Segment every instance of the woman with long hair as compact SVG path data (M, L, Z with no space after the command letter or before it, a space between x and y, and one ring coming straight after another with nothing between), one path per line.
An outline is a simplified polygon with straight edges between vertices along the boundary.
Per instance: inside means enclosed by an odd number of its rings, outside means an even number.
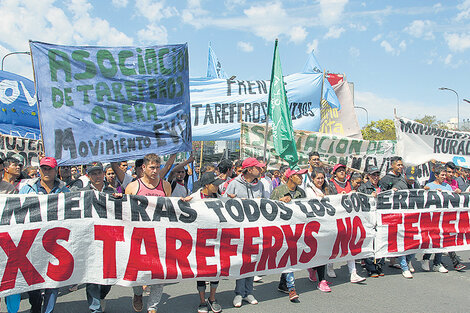
M329 194L328 184L325 178L325 174L322 168L313 168L313 171L311 173L311 180L308 180L305 191L307 198L320 199ZM331 288L329 287L328 283L325 278L326 265L316 267L308 269L309 277L309 281L315 282L317 279L316 275L318 275L318 282L319 280L318 288L320 291L327 292L331 292Z

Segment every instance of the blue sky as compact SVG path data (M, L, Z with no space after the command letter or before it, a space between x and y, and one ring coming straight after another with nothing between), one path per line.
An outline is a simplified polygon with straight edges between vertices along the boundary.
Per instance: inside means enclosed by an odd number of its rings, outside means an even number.
M367 108L370 120L393 118L393 108L397 109L399 115L411 118L433 115L444 121L456 116L457 99L453 92L437 90L441 87L452 88L460 94L460 118L470 118L470 104L463 102L463 98L470 99L469 77L470 73L470 0L454 1L359 1L345 0L295 1L291 0L277 1L222 0L216 1L193 0L183 1L126 0L98 1L74 0L68 1L38 0L0 0L0 58L8 52L29 50L28 39L60 44L87 45L145 45L188 42L190 57L190 75L194 77L205 76L209 40L228 76L235 75L240 79L269 79L275 38L279 38L281 58L284 76L301 71L312 48L323 68L333 73L345 73L348 80L355 83L355 104ZM10 56L5 61L5 70L32 77L31 61L27 56ZM365 125L365 112L357 111L360 126Z

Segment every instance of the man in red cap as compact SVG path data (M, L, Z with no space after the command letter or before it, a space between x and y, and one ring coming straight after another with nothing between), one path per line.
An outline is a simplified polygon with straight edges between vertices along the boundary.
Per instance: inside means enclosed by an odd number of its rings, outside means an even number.
M62 181L57 178L57 161L51 157L43 157L40 162L40 178L31 179L27 184L20 189L19 194L52 194L70 192L70 191ZM43 313L49 313L53 312L57 298L58 292L58 288L54 288L50 289L45 289L44 298L44 302L41 294L41 290L35 290L28 292L29 296L29 301L31 305L30 313L41 313L41 307Z
M242 173L230 182L228 185L224 196L249 199L247 198L265 198L265 193L263 184L259 179L265 164L260 162L255 158L251 157L242 162ZM253 276L236 280L235 297L233 301L234 307L241 307L243 300L251 304L258 304L258 302L253 295Z
M306 198L306 194L304 190L299 187L302 183L302 175L307 173L307 169L301 170L296 170L288 169L284 174L288 182L275 188L269 199L282 201L288 203L293 199ZM289 300L294 301L299 298L298 294L296 293L295 286L294 272L289 272L287 273L282 273L279 284L278 290L289 294Z

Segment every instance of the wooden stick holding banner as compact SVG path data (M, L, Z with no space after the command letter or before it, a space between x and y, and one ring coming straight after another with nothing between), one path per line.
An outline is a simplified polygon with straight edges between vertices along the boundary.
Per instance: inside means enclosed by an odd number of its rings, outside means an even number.
M202 167L203 151L204 145L204 141L201 141L201 147L200 158L200 162L199 175L201 174L200 172Z

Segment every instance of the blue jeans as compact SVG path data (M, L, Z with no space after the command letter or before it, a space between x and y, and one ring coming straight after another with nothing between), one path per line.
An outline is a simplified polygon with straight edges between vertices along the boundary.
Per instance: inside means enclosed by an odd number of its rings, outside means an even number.
M289 290L290 291L294 289L295 289L295 283L294 272L287 272L289 273L285 273L286 277L286 280L287 286Z
M436 266L441 264L442 262L442 253L435 253L434 259L433 261L433 265ZM423 256L423 260L429 260L431 256L431 254L424 254Z
M89 307L90 311L93 313L99 313L103 312L101 306L100 301L101 299L105 299L106 296L109 292L111 288L111 285L88 284L86 284L86 292L87 300Z
M253 295L253 277L248 277L236 280L235 294L238 295L242 295L240 296L245 297L249 295Z
M42 309L42 313L53 313L55 305L58 295L58 288L51 289L45 289L44 300L44 304L42 297L40 289L27 292L29 296L29 301L31 305L30 313L41 313L41 307Z
M399 263L402 270L403 271L407 271L409 270L408 263L409 262L414 258L414 254L409 254L411 255L401 256L397 257Z

